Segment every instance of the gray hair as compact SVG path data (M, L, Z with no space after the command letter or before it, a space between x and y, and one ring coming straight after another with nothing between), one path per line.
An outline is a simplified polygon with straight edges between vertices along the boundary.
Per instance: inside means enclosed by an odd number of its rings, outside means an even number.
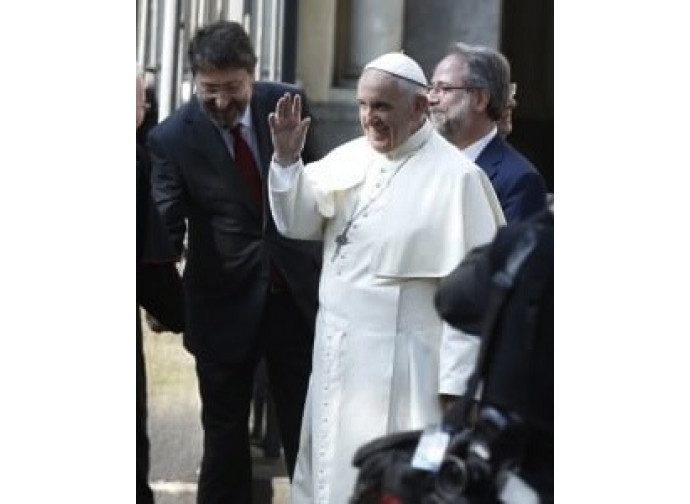
M402 78L396 76L395 80L396 80L398 88L401 91L409 98L410 102L412 102L416 96L420 95L421 96L426 97L427 91L428 91L427 87L423 86L418 83Z
M398 88L402 91L412 96L419 94L426 95L428 88L420 84L407 79L401 78L396 76L396 80L398 84Z
M459 55L467 64L467 74L464 81L465 86L485 89L489 91L490 97L487 107L487 114L491 120L498 121L507 104L510 84L510 64L502 53L484 46L473 46L459 42L452 45L449 49L449 54Z

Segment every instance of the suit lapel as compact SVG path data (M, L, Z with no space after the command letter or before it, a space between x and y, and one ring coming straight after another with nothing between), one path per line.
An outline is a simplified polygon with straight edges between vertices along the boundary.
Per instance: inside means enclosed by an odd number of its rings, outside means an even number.
M486 146L479 155L476 160L476 164L482 168L486 173L490 180L494 179L498 172L499 167L504 158L503 139L497 134Z
M188 147L192 150L196 151L199 156L205 158L223 184L227 186L236 198L245 205L259 218L260 214L247 189L246 184L236 168L234 160L230 154L225 142L220 133L202 109L197 99L193 97L189 102L185 120L188 125Z
M262 180L266 181L270 160L273 150L268 122L268 114L273 110L269 110L270 104L263 89L259 86L255 85L253 91L251 102L252 124L255 131L260 160L260 168Z

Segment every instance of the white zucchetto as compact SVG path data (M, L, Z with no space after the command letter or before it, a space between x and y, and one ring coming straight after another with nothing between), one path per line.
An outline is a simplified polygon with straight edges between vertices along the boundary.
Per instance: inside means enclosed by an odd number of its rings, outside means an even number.
M374 59L365 66L364 69L377 69L415 83L428 88L428 82L421 67L411 58L400 52L393 52L387 53Z

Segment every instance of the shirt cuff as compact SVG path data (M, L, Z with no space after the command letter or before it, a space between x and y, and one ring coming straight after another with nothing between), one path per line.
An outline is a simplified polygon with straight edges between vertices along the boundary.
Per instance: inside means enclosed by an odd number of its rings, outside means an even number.
M441 347L439 373L439 393L458 396L463 395L466 391L468 381L475 368L481 340L477 337L453 328L444 322Z
M273 158L270 163L269 174L269 183L272 191L281 192L289 191L295 184L299 170L302 164L301 158L294 163L287 166L280 166Z

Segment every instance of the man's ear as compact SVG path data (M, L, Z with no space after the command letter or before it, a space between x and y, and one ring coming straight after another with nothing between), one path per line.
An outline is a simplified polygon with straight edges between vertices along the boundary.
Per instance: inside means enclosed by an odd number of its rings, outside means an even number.
M413 109L414 118L418 118L422 116L427 114L428 109L429 105L429 101L427 96L422 94L417 94L414 96Z

